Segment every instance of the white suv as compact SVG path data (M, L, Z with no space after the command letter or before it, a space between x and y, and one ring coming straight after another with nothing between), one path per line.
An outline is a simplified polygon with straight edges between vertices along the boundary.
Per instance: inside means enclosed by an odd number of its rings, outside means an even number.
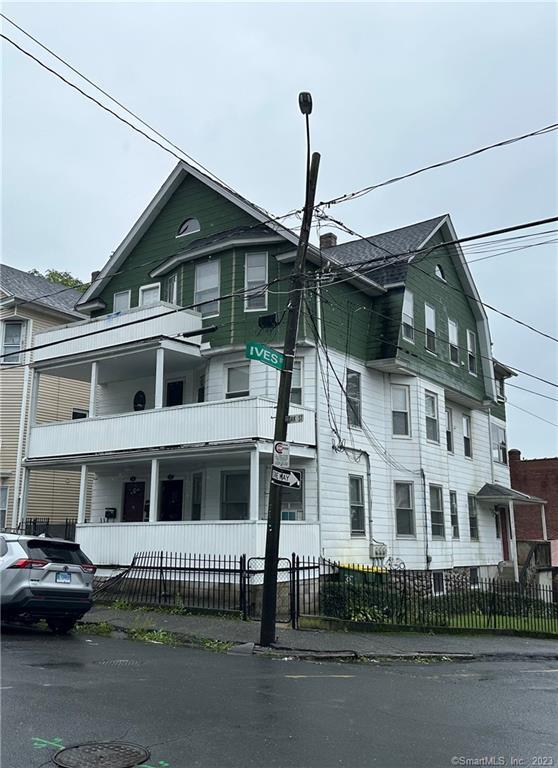
M0 533L0 598L2 619L22 621L31 624L43 618L54 632L65 633L72 629L76 622L91 608L93 579L96 568L81 550L79 544L64 540L4 533Z

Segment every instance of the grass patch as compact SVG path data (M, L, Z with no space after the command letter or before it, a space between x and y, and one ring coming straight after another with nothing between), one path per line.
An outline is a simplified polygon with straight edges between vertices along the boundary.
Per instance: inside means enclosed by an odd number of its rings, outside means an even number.
M175 647L180 644L176 636L172 633L165 630L161 630L144 628L132 628L127 631L128 636L133 640L137 640L147 642L151 642L163 644Z
M483 615L470 613L472 614L463 614L448 618L448 626L469 629L473 631L476 629L495 629L551 633L558 635L558 619L548 619L497 615L489 618Z
M112 626L107 622L100 622L95 624L87 623L83 623L77 624L74 630L75 632L83 634L88 634L100 636L109 636L113 630Z

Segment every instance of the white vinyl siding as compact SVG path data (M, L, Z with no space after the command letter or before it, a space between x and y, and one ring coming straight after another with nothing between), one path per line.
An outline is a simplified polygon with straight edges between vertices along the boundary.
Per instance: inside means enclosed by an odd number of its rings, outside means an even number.
M438 406L438 399L436 394L425 391L426 434L427 440L435 442L439 442L439 429Z
M414 342L414 294L407 289L405 289L403 305L402 326L402 336L408 341Z
M415 527L413 497L413 484L405 482L396 482L394 486L396 526L396 532L398 536L415 536Z
M267 291L265 287L268 281L268 255L265 251L264 253L254 253L246 254L245 271L245 288L247 292L245 300L245 310L250 311L263 310L267 309Z
M409 387L402 385L391 385L392 414L392 432L393 436L410 436Z
M139 292L139 305L144 307L156 304L160 299L160 283L140 287Z
M456 322L448 318L448 328L449 352L450 362L455 365L459 365L459 356L458 333L458 326Z
M471 330L467 330L468 369L470 374L477 375L477 363L476 340L476 336Z
M130 309L131 295L131 290L125 290L127 291L118 292L113 295L113 312L124 312Z
M425 303L425 328L426 326L425 345L426 349L433 353L436 353L436 310L430 305Z
M220 269L218 260L212 260L196 264L195 273L194 305L200 305L198 308L204 318L219 315L219 303L218 299L220 290Z

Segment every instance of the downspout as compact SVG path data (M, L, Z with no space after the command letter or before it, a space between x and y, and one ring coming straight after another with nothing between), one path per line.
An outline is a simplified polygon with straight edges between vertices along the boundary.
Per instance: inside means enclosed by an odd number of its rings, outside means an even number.
M426 485L426 478L423 466L422 447L422 440L420 439L420 435L422 432L422 425L420 417L420 393L418 390L418 381L417 383L417 410L419 417L419 422L418 427L419 431L419 438L418 443L419 451L420 473L422 482L424 515L424 536L425 538L424 547L426 570L429 570L431 559L429 552L428 527L428 511Z
M19 522L20 512L20 485L23 455L25 446L26 426L26 417L29 404L29 387L30 371L29 364L31 360L31 352L26 352L25 357L24 379L22 390L22 398L20 410L19 429L16 459L16 465L14 481L12 519L12 524L15 528ZM32 340L33 320L29 318L25 336L27 348L32 345Z

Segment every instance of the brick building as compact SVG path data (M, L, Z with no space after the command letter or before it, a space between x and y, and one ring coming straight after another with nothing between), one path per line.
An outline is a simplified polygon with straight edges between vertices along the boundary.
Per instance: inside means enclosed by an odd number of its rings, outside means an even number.
M558 457L535 459L522 459L520 451L512 448L509 452L509 464L512 488L547 501L545 512L546 528L546 537L544 535L541 516L535 508L518 504L515 508L515 522L517 541L539 540L545 538L549 540L558 540Z

